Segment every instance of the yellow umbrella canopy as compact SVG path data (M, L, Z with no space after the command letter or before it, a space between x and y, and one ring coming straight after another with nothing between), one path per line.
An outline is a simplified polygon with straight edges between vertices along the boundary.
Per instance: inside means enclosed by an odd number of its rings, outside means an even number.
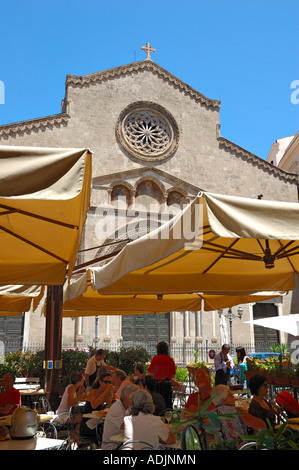
M71 273L75 262L90 199L91 167L91 152L86 149L63 149L20 147L0 146L0 284L45 285L60 285L64 283L67 267Z
M93 316L102 315L128 315L149 314L155 312L159 314L174 311L200 311L203 307L205 311L209 311L236 305L241 303L256 302L286 294L283 292L262 292L249 295L240 295L236 296L232 295L206 295L202 293L150 295L103 295L98 292L93 290L89 279L89 273L87 273L64 287L63 317Z
M63 317L87 316L106 315L150 314L154 312L159 313L164 313L172 311L201 310L202 297L197 294L188 294L159 296L153 295L102 295L97 291L93 291L90 281L90 273L88 272L76 279L72 279L70 283L66 283L64 287Z
M0 316L18 315L22 312L30 311L31 307L34 311L44 295L44 286L34 286L12 285L8 285L6 286L0 286Z
M205 193L201 193L187 207L171 220L152 232L130 243L105 266L90 269L92 286L103 294L161 294L202 292L206 294L228 295L226 294L246 295L264 291L284 291L293 290L295 286L295 278L299 270L299 203L292 203L267 201Z

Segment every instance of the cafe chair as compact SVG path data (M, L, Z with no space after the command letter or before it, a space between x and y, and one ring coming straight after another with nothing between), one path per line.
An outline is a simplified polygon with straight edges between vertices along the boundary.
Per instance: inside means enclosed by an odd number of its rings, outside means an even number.
M242 445L238 450L244 451L247 450L260 450L260 447L259 447L257 442L253 441L255 442L248 442Z
M201 446L199 434L197 430L194 425L190 424L189 424L184 427L182 435L181 445L181 449L184 450L201 450Z
M165 446L163 444L160 443L156 444L153 448L153 450L167 450Z
M153 446L148 443L144 441L138 440L130 440L126 442L119 447L119 450L153 450Z
M39 406L41 413L47 414L45 413L52 411L53 411L50 404L48 400L45 396L43 396L39 398Z
M36 435L38 437L43 437L47 438L56 439L58 438L58 435L56 427L50 422L46 423L42 424L44 425L39 425L38 428Z

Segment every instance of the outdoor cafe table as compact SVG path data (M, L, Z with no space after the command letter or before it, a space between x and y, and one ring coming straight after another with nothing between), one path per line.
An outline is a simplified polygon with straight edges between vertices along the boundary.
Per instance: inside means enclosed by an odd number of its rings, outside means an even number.
M41 397L46 395L46 391L43 389L34 389L36 390L28 389L21 389L19 390L22 400L22 404L29 406L32 408L32 406L35 401L39 401Z
M64 440L56 439L52 439L41 437L36 437L32 438L19 440L15 439L9 439L0 441L0 450L8 450L12 451L17 450L58 450L62 447L65 442Z

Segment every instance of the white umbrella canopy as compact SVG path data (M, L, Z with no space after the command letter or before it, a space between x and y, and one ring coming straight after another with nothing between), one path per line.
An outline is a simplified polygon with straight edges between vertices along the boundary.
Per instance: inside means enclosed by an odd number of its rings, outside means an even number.
M261 326L267 328L275 329L284 332L288 333L294 336L299 336L299 314L292 314L290 315L286 315L280 316L270 317L254 320L243 322L247 323Z

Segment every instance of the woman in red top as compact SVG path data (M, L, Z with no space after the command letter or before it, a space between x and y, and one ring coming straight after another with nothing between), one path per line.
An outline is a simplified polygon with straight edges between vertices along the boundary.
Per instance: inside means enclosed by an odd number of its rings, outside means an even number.
M157 345L157 355L154 356L152 360L147 373L153 375L157 382L156 392L161 394L164 398L167 409L172 409L172 384L171 380L175 377L176 371L176 366L173 360L169 355L169 348L167 342L159 342Z

